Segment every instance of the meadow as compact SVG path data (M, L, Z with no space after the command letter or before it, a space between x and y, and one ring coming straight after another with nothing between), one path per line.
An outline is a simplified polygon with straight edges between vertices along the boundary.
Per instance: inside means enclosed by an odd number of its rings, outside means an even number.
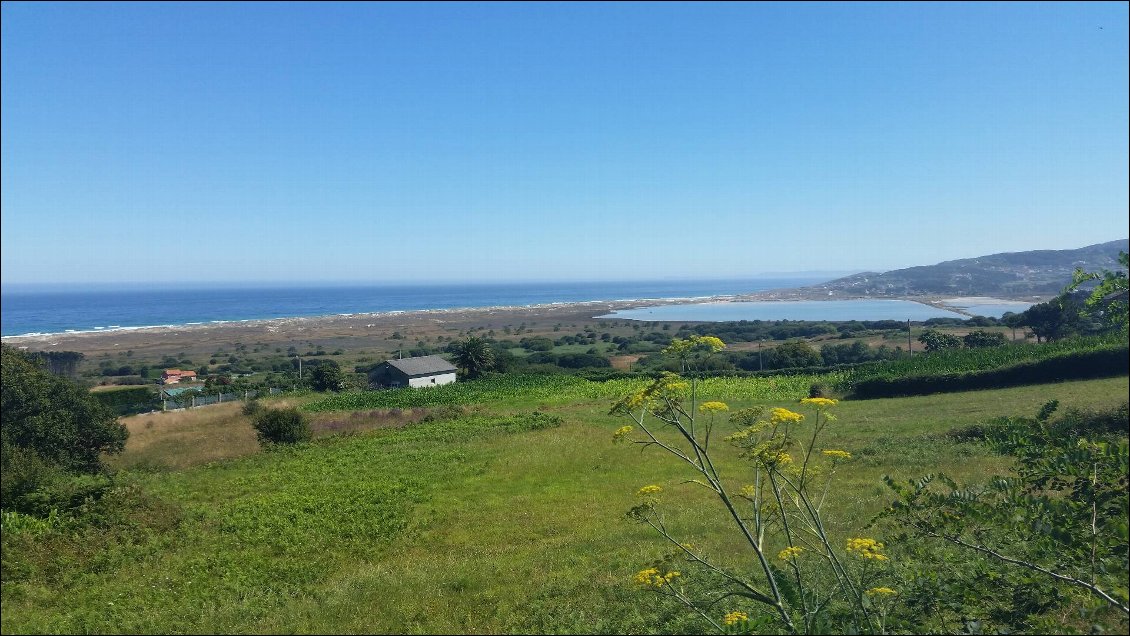
M17 527L15 518L4 517L3 633L661 633L709 631L705 622L630 583L634 574L669 551L659 536L625 516L642 485L661 484L670 500L663 509L668 527L704 548L719 563L740 566L749 561L712 498L690 484L685 468L654 451L612 444L612 435L626 421L608 414L611 401L641 385L635 378L595 384L562 375L549 388L529 379L505 378L420 391L286 397L312 414L318 435L312 443L260 451L247 418L236 404L126 418L132 434L124 453L110 461L119 470L114 491L86 508L82 525L58 521ZM941 471L963 482L1006 471L1011 460L947 434L1001 416L1034 414L1048 399L1059 399L1062 408L1111 408L1126 400L1127 377L972 392L839 403L825 443L851 451L855 459L840 469L827 509L830 532L840 540L863 531L881 537L898 529L867 525L893 498L882 476L904 479ZM699 399L723 399L732 406L796 407L814 377L712 378L698 383ZM717 461L739 481L746 466L727 445L717 446ZM324 424L354 418L358 424L345 433Z

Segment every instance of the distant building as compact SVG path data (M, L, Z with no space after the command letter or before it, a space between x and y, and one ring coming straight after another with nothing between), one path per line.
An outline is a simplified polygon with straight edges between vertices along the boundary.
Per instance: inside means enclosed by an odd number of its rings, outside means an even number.
M159 398L163 400L168 399L177 400L183 395L190 393L200 393L202 387L196 386L192 387L183 387L162 389L159 394Z
M167 369L162 374L162 384L175 384L184 381L195 381L197 378L196 371L172 369Z
M430 355L418 357L385 361L370 374L370 379L373 384L388 387L420 387L437 386L456 382L456 367L438 355Z

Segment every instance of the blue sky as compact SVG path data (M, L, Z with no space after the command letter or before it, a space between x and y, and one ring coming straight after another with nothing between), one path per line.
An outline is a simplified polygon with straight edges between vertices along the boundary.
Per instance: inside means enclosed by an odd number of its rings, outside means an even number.
M1128 237L1128 3L1078 4L598 4L57 4L2 4L2 95L0 153L3 282L382 281L741 278L766 272L884 270L999 252L1072 248Z

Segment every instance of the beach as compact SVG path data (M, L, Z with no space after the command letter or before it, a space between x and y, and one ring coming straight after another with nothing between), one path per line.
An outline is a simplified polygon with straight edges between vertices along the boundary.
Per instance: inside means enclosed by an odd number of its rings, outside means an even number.
M435 341L437 337L454 338L473 329L487 331L523 328L523 335L553 333L553 327L568 328L570 333L598 321L594 317L613 311L662 304L702 301L710 299L664 299L644 301L598 301L539 305L384 312L147 327L3 337L4 344L33 351L79 351L90 357L132 351L141 358L173 352L193 353L235 347L240 344L282 346L300 343L302 347L351 350L411 345L420 340Z
M390 352L411 347L417 342L434 343L475 333L509 337L506 332L518 332L517 337L578 332L588 327L620 319L603 317L613 311L668 305L761 301L836 300L859 300L864 298L830 297L802 289L777 289L744 294L707 297L553 303L540 305L374 312L321 316L214 322L3 337L4 344L27 350L82 352L89 358L131 351L140 358L183 353L190 355L250 345L266 347L355 351L376 349ZM900 299L956 312L955 317L968 316L966 310L941 297L916 297Z

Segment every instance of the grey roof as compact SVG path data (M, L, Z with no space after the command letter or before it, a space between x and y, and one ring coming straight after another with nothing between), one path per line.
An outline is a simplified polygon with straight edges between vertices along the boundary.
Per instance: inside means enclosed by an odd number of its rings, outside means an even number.
M434 374L456 372L456 367L438 355L429 355L404 359L390 360L386 363L409 376L431 375Z

